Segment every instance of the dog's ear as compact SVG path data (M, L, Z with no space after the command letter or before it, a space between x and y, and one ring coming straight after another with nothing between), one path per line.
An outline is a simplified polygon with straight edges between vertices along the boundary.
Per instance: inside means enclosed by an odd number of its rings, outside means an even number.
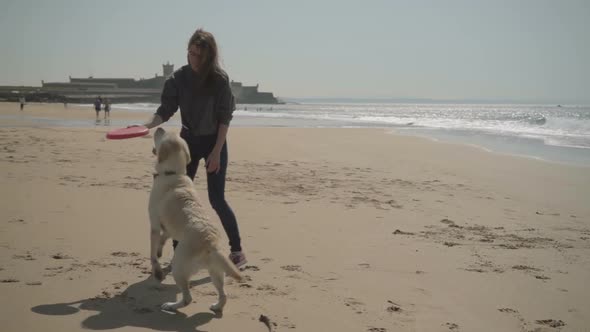
M166 160L171 154L179 152L178 147L178 145L174 144L170 140L166 140L162 142L161 142L160 146L158 150L158 163L160 163Z

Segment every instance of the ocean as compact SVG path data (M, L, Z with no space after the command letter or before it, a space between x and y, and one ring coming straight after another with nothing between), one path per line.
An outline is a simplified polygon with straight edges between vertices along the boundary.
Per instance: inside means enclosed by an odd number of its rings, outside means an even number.
M272 106L272 111L268 105L242 105L236 112L236 116L242 117L246 123L263 122L267 125L314 127L386 127L398 134L421 136L447 142L474 145L495 152L541 159L556 162L580 165L590 165L590 105L534 105L512 104L420 104L398 103L303 103Z
M238 105L231 126L260 127L329 127L356 128L369 127L390 128L392 133L426 137L440 141L473 145L498 153L510 154L562 163L590 166L590 105L476 104L456 104L352 102L302 102L277 105ZM117 110L150 114L157 110L158 104L139 103L135 104L113 104L111 126L122 125L115 120ZM180 118L176 115L168 124L172 126L180 126Z

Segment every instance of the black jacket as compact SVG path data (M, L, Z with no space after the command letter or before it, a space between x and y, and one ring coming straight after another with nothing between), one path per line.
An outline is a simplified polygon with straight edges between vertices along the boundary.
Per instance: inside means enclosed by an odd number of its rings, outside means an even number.
M161 104L156 112L166 123L180 107L183 129L188 131L193 136L211 135L217 133L219 124L229 125L236 105L231 90L229 79L226 73L212 73L206 82L201 82L198 74L193 71L189 65L186 65L176 71L166 80L161 97Z

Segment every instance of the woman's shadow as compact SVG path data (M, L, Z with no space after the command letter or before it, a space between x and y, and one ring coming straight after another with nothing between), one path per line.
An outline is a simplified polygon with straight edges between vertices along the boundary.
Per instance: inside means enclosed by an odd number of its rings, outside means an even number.
M214 318L221 318L222 314L215 314L211 312L202 312L189 316L180 312L166 312L160 310L160 305L165 302L175 301L179 290L175 284L159 284L150 276L149 278L129 286L122 292L112 296L107 292L103 292L100 296L67 303L44 304L30 308L33 312L45 315L70 315L75 314L81 310L88 310L97 311L98 313L83 320L81 324L84 328L95 330L102 330L118 328L128 326L144 327L162 331L197 331L199 326L206 324ZM190 282L192 287L210 282L210 277Z

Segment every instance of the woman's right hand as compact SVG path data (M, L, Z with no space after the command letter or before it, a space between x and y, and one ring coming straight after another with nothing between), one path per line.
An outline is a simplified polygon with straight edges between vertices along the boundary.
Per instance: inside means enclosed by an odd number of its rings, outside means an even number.
M160 116L156 114L154 114L152 118L146 123L142 124L132 124L128 126L128 128L131 127L141 126L151 129L158 126L164 122Z

